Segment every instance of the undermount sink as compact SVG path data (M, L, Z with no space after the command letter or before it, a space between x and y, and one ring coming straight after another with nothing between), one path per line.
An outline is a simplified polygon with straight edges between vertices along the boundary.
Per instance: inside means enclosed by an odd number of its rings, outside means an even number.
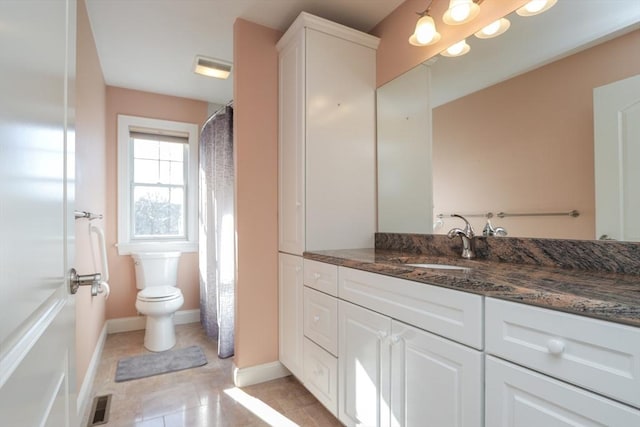
M471 270L468 268L454 265L442 264L417 263L408 263L404 265L415 267L432 269L453 270L466 271Z

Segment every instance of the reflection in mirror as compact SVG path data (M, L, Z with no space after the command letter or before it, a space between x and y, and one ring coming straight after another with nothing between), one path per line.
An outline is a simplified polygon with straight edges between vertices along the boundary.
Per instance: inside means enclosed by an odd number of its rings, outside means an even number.
M396 79L377 90L377 96L378 216L378 229L399 232L432 233L432 218L431 145L429 139L429 128L430 112L428 91L429 87L429 69L424 65L419 65L403 75L403 79Z
M488 222L482 214L493 213L492 226L505 228L509 236L584 239L595 239L597 211L595 201L593 92L596 88L640 73L640 29L640 1L598 1L580 2L564 0L545 14L529 18L509 16L512 26L506 34L491 40L470 40L471 52L464 57L451 59L440 57L431 67L431 94L433 129L433 233L444 233L459 223L446 216L451 213L481 214L470 219L479 234ZM424 224L401 229L395 224L409 224L413 221L401 217L383 222L380 214L379 232L423 232ZM396 202L395 211L399 216L417 202L423 188L415 192L403 185L402 191L413 196ZM516 216L497 218L498 213L566 213L579 210L579 216ZM393 193L393 185L380 176L379 205L385 207L385 194ZM599 233L624 239L624 234L598 231ZM386 135L387 144L392 138L379 124L379 134ZM412 97L421 96L417 90L403 102L415 103ZM417 156L405 153L406 157L418 163ZM384 151L379 151L379 162L385 162ZM390 83L405 79L405 74ZM402 175L410 174L403 168Z

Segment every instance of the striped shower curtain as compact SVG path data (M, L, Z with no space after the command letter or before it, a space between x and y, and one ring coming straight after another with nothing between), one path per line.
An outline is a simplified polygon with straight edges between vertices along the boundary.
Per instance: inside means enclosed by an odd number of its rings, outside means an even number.
M234 355L234 309L235 275L234 204L233 118L233 108L228 106L215 113L203 126L200 137L200 169L199 236L200 302L201 322L208 336L218 339L218 354L221 359Z

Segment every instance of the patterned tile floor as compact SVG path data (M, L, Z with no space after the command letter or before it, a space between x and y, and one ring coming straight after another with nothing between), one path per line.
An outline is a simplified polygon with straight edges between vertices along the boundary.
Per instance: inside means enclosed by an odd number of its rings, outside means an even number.
M108 335L92 391L91 400L97 395L112 394L108 427L165 427L262 426L312 426L325 427L342 425L294 378L288 377L239 389L234 387L232 376L232 358L222 360L217 357L216 342L208 338L198 323L176 326L177 341L176 348L183 348L192 345L200 345L209 361L204 366L187 370L119 383L114 382L117 361L123 357L147 353L142 344L144 331L128 332ZM88 426L89 407L80 426Z

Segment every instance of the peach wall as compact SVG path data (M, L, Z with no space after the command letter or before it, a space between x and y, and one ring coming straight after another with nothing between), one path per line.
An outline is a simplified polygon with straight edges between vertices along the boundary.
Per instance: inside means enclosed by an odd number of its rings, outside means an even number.
M111 296L107 302L106 309L106 319L136 316L135 302L137 290L135 283L135 273L132 259L129 255L119 256L115 245L117 241L117 114L123 114L143 117L194 123L200 127L207 118L207 103L205 102L108 86L106 90L107 191L106 240L110 270ZM181 310L198 309L199 305L198 253L185 253L180 258L178 274L178 284L186 300Z
M430 46L418 47L410 45L408 40L415 28L416 23L419 17L416 12L423 12L429 3L423 0L407 0L399 6L376 26L370 33L381 38L381 42L377 51L377 86L380 86L439 53L455 42L467 37L499 18L508 14L528 2L528 0L512 0L486 1L482 3L479 15L471 23L455 26L450 26L443 23L441 19L448 6L449 2L444 0L434 1L430 12L442 37L438 43Z
M236 168L236 213L237 265L235 347L235 365L240 368L278 361L278 335L277 210L278 66L278 57L275 45L282 33L238 18L234 25L234 152Z
M87 13L85 1L81 0L77 2L77 55L76 98L76 209L105 214L106 201L105 124L105 107L106 89ZM105 300L103 296L92 297L88 287L81 287L76 296L76 364L78 389L82 383L105 322ZM81 275L100 271L99 257L95 266L92 259L87 220L76 220L75 267ZM103 220L95 220L93 224L103 226Z
M436 212L534 211L560 211L578 209L581 213L579 218L559 217L494 219L493 224L503 226L514 236L595 239L595 212L593 112L593 88L640 73L640 55L629 55L640 50L640 29L631 33L439 107L433 110L434 207ZM484 220L473 224L481 230ZM450 229L454 222L445 224L444 230Z

